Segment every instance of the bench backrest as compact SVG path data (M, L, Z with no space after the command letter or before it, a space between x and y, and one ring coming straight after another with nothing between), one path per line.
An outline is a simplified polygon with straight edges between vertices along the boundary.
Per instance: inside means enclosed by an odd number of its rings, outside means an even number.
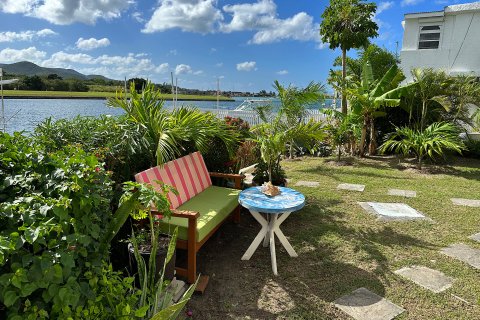
M173 187L178 191L178 196L171 192L166 196L170 199L171 209L175 209L213 184L203 158L200 152L196 152L174 160L139 173L135 175L136 181L142 183L148 183L152 185L159 191L157 180Z

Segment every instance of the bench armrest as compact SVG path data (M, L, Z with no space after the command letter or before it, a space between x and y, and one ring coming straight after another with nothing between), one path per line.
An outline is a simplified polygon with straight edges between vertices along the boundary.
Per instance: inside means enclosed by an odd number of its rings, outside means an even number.
M244 175L238 174L221 173L215 172L209 172L210 177L214 177L226 179L230 179L234 180L235 184L235 189L241 189L241 184L244 178Z

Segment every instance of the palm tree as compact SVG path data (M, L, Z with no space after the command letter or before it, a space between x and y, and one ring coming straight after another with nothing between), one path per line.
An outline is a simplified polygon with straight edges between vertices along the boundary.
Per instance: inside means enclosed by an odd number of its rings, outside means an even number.
M414 82L411 86L415 88L415 91L421 101L420 129L423 130L427 116L429 108L432 102L434 102L433 98L442 95L445 91L445 90L449 85L448 77L445 72L441 71L435 71L431 68L423 69L417 68L411 70Z
M216 118L212 113L204 113L195 108L187 107L183 107L170 111L163 108L164 102L160 97L160 91L156 90L153 84L148 82L143 91L139 94L135 89L134 83L130 87L130 101L126 100L122 94L119 94L114 98L108 100L108 105L112 107L122 108L130 121L142 127L145 133L144 138L151 146L152 150L157 160L157 164L162 164L179 156L187 150L185 146L193 144L197 150L205 152L213 138L217 137L223 141L227 147L228 152L233 154L233 150L238 138L231 130L229 130L225 123Z
M473 106L480 106L480 84L475 76L468 75L461 75L450 80L446 94L433 97L432 100L438 102L447 112L453 116L453 121L456 122L459 120L473 125L474 117L471 117L469 108Z
M363 65L362 78L361 82L356 84L354 88L347 90L348 94L352 102L352 106L353 113L362 116L363 120L362 132L359 149L360 156L364 156L368 130L370 134L369 154L374 155L376 148L376 136L374 119L386 115L383 107L394 107L400 105L400 98L413 84L398 87L405 77L395 64L391 67L380 80L374 80L372 68L368 61Z
M308 86L302 89L291 85L287 87L283 86L275 79L274 87L277 92L277 95L280 101L280 108L278 111L279 116L286 118L282 120L287 127L294 127L303 123L308 115L308 107L324 99L325 92L324 85L313 82L309 83ZM295 141L293 139L289 141L289 157L293 159Z
M408 127L396 128L396 131L389 135L388 139L379 149L381 153L390 151L408 156L409 154L413 153L417 159L418 169L422 170L422 164L425 157L434 158L435 155L443 156L447 150L455 151L460 153L464 149L463 144L459 137L458 130L453 124L446 122L435 122L423 130L413 129Z
M347 114L347 99L345 90L346 66L346 54L349 49L368 46L369 38L378 36L378 25L372 20L377 7L375 2L367 3L362 0L330 0L330 4L324 11L322 15L323 19L320 26L320 33L323 42L329 44L330 49L335 49L340 47L342 51L342 112Z

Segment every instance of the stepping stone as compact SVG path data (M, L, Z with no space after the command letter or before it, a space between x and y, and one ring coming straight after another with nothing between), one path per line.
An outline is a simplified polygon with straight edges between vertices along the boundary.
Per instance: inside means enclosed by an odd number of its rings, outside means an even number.
M319 182L313 181L299 181L294 185L297 186L313 187L317 187L321 184Z
M334 301L335 306L357 320L390 320L394 318L405 311L404 309L394 304L388 300L364 288L360 288L347 295L342 297Z
M434 292L435 293L439 293L451 287L453 282L453 278L447 276L443 273L439 271L422 266L414 266L410 267L406 267L395 271L395 273L404 277L425 288Z
M416 197L416 192L414 191L409 190L393 189L389 189L388 191L388 195L399 196L411 198Z
M442 253L466 263L475 268L480 270L480 250L472 248L462 243L454 244L448 247L441 250Z
M476 233L476 234L470 236L469 238L475 241L480 242L480 233Z
M355 184L342 183L337 186L337 189L342 190L355 191L359 192L363 192L365 188L365 185Z
M425 215L406 204L402 203L389 203L367 202L358 202L360 206L370 213L377 215L379 220L406 220L425 219L429 219Z
M451 201L452 201L454 205L462 206L475 207L480 207L480 200L470 199L452 198L451 197Z

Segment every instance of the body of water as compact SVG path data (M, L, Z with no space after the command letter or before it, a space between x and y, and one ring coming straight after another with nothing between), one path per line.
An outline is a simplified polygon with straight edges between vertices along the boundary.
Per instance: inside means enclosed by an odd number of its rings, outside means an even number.
M123 110L118 108L111 108L106 106L106 100L59 99L5 99L5 117L7 121L6 127L8 132L21 131L32 132L37 124L49 117L56 119L66 118L71 119L78 115L87 116L114 115L119 115L123 114ZM195 106L201 109L216 109L216 101L178 101L176 106ZM219 101L219 108L231 110L235 109L245 98L238 97L233 101ZM169 108L173 108L173 101L165 101L165 107ZM324 102L327 106L331 104L330 99Z

